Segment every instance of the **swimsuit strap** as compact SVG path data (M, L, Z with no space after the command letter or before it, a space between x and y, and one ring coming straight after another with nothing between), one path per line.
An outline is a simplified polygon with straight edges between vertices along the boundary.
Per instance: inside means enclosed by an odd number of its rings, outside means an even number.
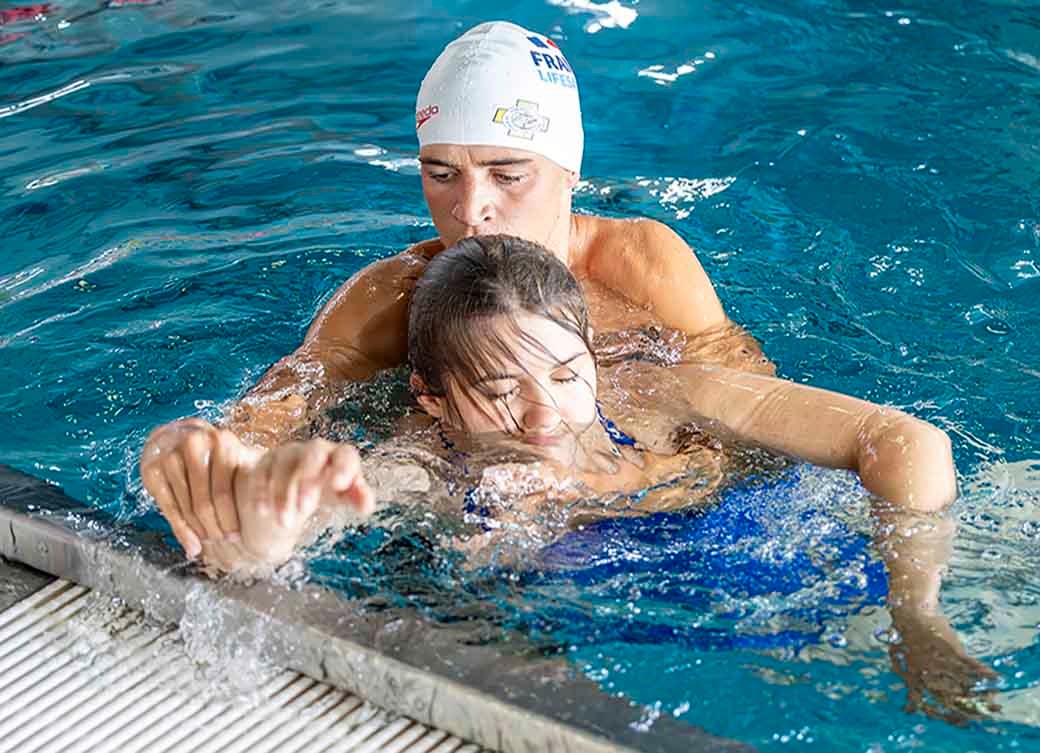
M601 404L597 401L596 405L597 411L597 415L601 424L611 440L615 445L635 447L637 445L637 441L623 431L610 419L605 416L602 410Z
M451 460L460 466L464 476L469 474L468 465L466 461L470 454L458 449L455 442L446 435L439 420L437 423L437 433L445 450L450 454Z
M485 531L489 531L493 528L481 519L494 517L490 506L481 502L477 487L471 486L463 492L463 511L469 516L476 516L477 520L472 520L468 522L476 522ZM447 436L442 426L438 420L437 427L437 432L443 447L450 455L453 462L461 468L463 475L468 476L469 472L467 460L470 454L457 448L456 443Z

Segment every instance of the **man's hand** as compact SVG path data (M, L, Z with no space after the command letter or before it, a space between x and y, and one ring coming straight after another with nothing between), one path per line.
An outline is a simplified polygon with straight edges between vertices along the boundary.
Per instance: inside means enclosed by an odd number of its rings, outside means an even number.
M1000 707L993 700L994 691L986 688L999 676L992 668L969 656L946 619L940 615L924 615L893 610L893 624L900 636L899 641L890 646L889 653L894 671L905 681L908 691L906 710L910 712L921 711L927 715L954 724L962 725L972 720L984 718L990 713L999 711Z
M262 451L245 445L231 432L219 429L200 419L190 418L163 425L151 433L142 450L140 465L144 486L155 499L160 511L170 524L174 534L190 559L201 554L203 541L235 540L239 534L240 526L234 498L234 477L240 467L254 464Z

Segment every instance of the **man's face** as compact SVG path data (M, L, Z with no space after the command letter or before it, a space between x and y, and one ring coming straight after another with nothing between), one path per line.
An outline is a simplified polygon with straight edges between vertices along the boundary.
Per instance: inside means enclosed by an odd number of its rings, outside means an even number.
M571 190L577 181L577 176L544 157L529 151L492 146L465 146L434 144L421 147L420 157L424 195L435 226L446 247L465 237L490 234L509 234L540 243L555 251L561 243L566 244L569 230Z

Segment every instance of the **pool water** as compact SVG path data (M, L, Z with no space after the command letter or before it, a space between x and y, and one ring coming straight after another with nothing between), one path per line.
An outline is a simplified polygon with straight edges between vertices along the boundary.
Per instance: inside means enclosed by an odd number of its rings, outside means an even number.
M970 651L1002 673L1006 712L962 728L901 711L906 692L888 664L885 613L873 591L878 555L862 542L868 527L864 495L845 475L797 468L788 505L752 501L763 536L720 544L720 556L751 563L812 556L793 583L759 592L723 578L676 518L658 521L690 568L667 582L619 565L668 548L641 549L633 531L604 531L605 571L579 562L525 581L464 574L451 556L431 551L429 530L370 529L313 561L314 575L353 593L416 600L421 589L388 576L398 561L415 565L434 614L448 601L491 604L492 619L520 626L607 688L646 704L645 726L664 713L770 751L1029 750L1040 740L1037 567L1040 563L1040 337L1040 3L912 1L885 8L869 2L737 2L546 0L526 3L424 2L71 2L23 10L0 1L0 213L6 249L0 264L0 461L60 484L72 495L126 519L155 523L136 477L135 457L150 427L187 413L211 416L299 342L315 310L355 270L434 233L418 189L412 107L421 76L443 44L476 22L500 15L558 38L581 81L586 132L584 175L574 203L580 211L657 218L677 229L697 251L730 314L758 337L784 376L905 408L950 432L962 481L957 534L942 605ZM737 638L770 636L769 646Z

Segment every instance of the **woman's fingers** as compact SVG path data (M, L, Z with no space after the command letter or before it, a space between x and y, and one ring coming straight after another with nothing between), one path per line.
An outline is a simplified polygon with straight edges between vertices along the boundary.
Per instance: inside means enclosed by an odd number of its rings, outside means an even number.
M305 509L312 512L316 505L322 469L326 466L333 444L324 440L317 439L282 446L268 454L271 470L271 492L280 524L287 527L294 525Z
M295 479L297 486L297 511L306 518L315 512L321 499L323 473L336 446L332 443L321 439L317 439L307 443L299 464Z
M241 498L236 498L239 505L246 505L249 511L255 511L264 516L274 510L274 497L271 480L272 466L270 454L259 461L247 474L245 484L245 495ZM237 512L241 526L246 512L240 508Z
M284 445L268 452L250 472L249 511L251 525L269 512L272 518L270 524L285 529L295 529L307 522L318 509L323 500L337 504L348 504L361 514L369 514L374 507L375 494L362 476L360 458L354 446L332 443L321 438ZM240 526L245 526L241 517L248 513L240 508L238 512Z
M225 429L217 433L211 455L210 478L210 490L217 524L224 537L236 537L240 531L240 525L234 495L233 483L236 470L243 460L243 447L237 436Z
M328 479L333 491L338 493L347 491L353 486L361 471L360 458L356 449L350 445L342 444L336 446L329 459Z
M368 515L374 510L375 494L363 476L359 454L352 445L338 445L329 458L329 466L326 471L328 482L336 496L337 501L351 504L358 513Z
M353 489L349 493L354 503L355 508L358 513L364 515L369 515L375 510L375 494L363 476L359 475Z

